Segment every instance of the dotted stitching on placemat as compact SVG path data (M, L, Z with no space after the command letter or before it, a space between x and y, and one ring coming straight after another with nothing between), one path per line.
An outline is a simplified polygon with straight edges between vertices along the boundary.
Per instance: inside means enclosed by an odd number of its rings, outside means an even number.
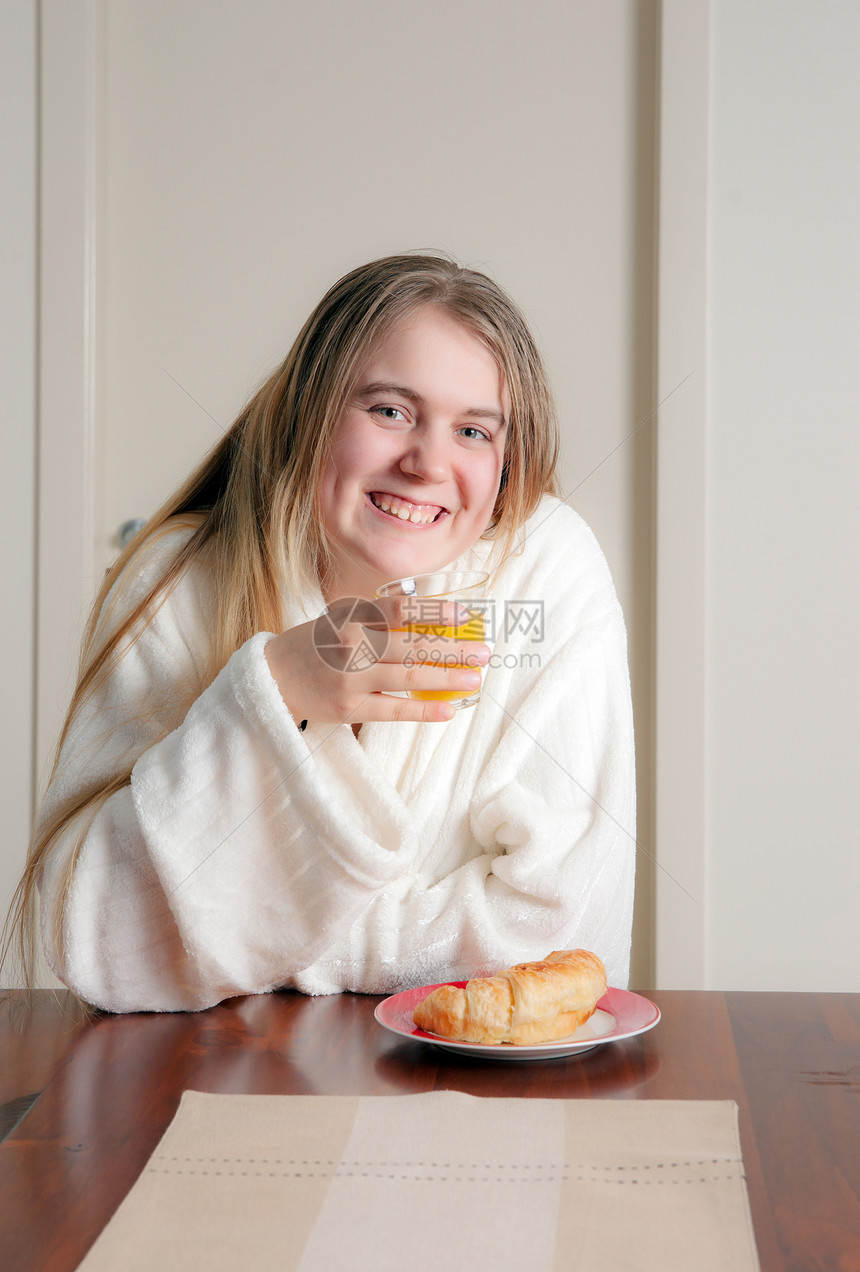
M186 1157L159 1155L154 1161L182 1163L186 1166L148 1166L148 1173L212 1177L242 1177L296 1179L315 1179L372 1178L416 1182L521 1183L587 1182L644 1187L730 1181L745 1179L739 1160L730 1157L641 1164L637 1166L555 1163L535 1167L530 1164L500 1163L371 1162L312 1159ZM249 1170L199 1169L204 1163L213 1164L298 1166L306 1169L273 1171ZM688 1169L711 1167L711 1171L695 1177L680 1178L664 1175L637 1177L644 1172ZM732 1165L735 1169L725 1174L713 1172L713 1167ZM416 1169L453 1172L449 1174L415 1174ZM537 1174L507 1174L513 1171L527 1172L537 1169ZM330 1167L326 1170L308 1170L312 1167ZM401 1173L408 1168L414 1173ZM489 1174L466 1173L483 1171Z
M334 1159L290 1159L259 1157L195 1157L159 1154L152 1160L191 1163L271 1164L292 1166L375 1167L411 1168L457 1170L493 1170L497 1171L520 1170L565 1170L639 1171L652 1169L701 1167L739 1162L736 1157L716 1157L708 1159L686 1159L678 1161L624 1165L599 1165L592 1163L504 1163L398 1161L374 1160L370 1161Z
M747 1178L742 1174L734 1173L696 1178L649 1179L623 1178L609 1179L604 1176L571 1175L530 1177L526 1176L511 1177L495 1176L482 1177L472 1176L442 1176L398 1175L392 1173L374 1172L336 1172L330 1173L300 1172L224 1171L189 1170L149 1167L147 1173L177 1176L222 1177L263 1177L289 1179L332 1179L355 1178L401 1180L411 1182L434 1182L512 1184L544 1184L558 1182L589 1182L616 1185L649 1187L654 1186L733 1181Z

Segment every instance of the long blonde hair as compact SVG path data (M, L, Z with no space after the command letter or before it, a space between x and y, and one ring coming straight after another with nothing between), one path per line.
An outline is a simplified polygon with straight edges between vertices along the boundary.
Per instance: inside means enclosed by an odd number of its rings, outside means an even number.
M318 493L337 424L363 367L393 327L423 305L440 306L486 344L503 372L511 404L502 477L488 534L497 540L502 557L512 549L517 530L532 513L544 493L557 493L557 426L552 396L538 349L518 308L493 280L442 255L406 254L380 259L351 271L329 290L308 319L286 357L253 396L229 430L178 490L166 501L108 571L95 600L83 641L77 682L57 748L54 773L73 719L112 672L128 639L137 636L193 561L206 569L215 608L212 644L202 681L177 694L165 735L182 720L195 696L212 680L234 651L259 630L282 630L281 589L304 590L324 579L332 558L318 508ZM60 892L64 903L83 840L104 801L130 783L131 765L126 765L106 783L101 778L81 787L38 823L5 930L0 967L14 945L29 984L35 957L35 910L39 879L54 842L77 817L83 825ZM126 582L135 572L126 569L141 546L185 523L194 530L164 573L113 629L109 618ZM62 948L62 930L54 933L58 950ZM56 908L61 929L63 904Z

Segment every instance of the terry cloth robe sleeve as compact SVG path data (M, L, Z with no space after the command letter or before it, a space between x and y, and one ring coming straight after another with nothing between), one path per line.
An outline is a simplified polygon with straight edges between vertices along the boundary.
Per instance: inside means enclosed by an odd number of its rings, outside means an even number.
M546 524L534 517L523 555L506 565L497 602L497 640L479 708L461 712L445 729L463 733L456 770L444 784L439 746L429 764L440 772L431 793L420 783L410 803L420 837L429 843L424 824L436 822L435 849L418 857L405 876L377 895L348 938L296 980L301 988L318 993L337 985L360 989L368 960L376 969L377 990L471 977L573 945L591 949L603 957L611 985L628 984L635 861L635 792L633 736L624 624L606 563L590 531L569 509L546 500ZM460 823L460 857L442 844ZM492 744L478 745L478 712ZM537 598L554 598L538 613Z
M45 802L44 816L70 793L131 768L130 781L102 804L88 826L72 823L51 851L42 879L43 934L57 974L84 998L111 1011L200 1009L233 995L293 984L309 992L380 991L501 966L570 943L589 945L605 959L615 984L626 983L632 889L632 743L623 626L604 561L584 523L557 501L544 501L555 525L527 527L526 548L502 570L505 597L552 596L546 611L546 642L537 665L521 665L526 640L512 633L498 642L481 703L445 725L365 724L358 742L347 726L296 728L263 657L267 633L249 639L177 722L170 703L198 675L208 627L205 579L191 568L126 649L110 679L77 715ZM77 841L81 850L65 897L60 882ZM156 549L147 568L165 568Z
M342 728L322 759L314 759L281 699L262 652L270 634L260 633L239 649L174 730L156 742L170 716L171 692L195 678L195 642L205 642L205 607L194 578L185 578L126 649L104 689L86 703L70 731L40 815L46 818L71 792L105 781L134 761L129 784L107 798L87 827L80 820L70 825L53 850L43 873L41 893L43 940L55 972L84 999L112 1011L203 1008L234 994L268 990L308 963L365 907L374 893L404 871L415 852L406 809L395 790L375 773L358 746L341 762L340 751L353 734ZM61 879L82 832L83 840L67 897L62 901ZM128 599L131 603L154 573L149 560Z

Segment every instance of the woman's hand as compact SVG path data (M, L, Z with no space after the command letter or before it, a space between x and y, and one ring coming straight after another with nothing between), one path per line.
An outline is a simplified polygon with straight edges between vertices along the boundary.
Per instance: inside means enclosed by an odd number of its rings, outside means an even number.
M394 597L371 602L350 597L333 603L321 618L290 629L267 643L264 654L286 705L295 721L356 724L374 721L442 722L452 718L456 709L447 701L391 697L391 692L432 691L476 692L481 686L481 668L489 661L490 649L482 642L437 635L444 625L454 629L468 620L468 611L454 602L440 604L437 624L404 631L410 611L414 620L414 597Z

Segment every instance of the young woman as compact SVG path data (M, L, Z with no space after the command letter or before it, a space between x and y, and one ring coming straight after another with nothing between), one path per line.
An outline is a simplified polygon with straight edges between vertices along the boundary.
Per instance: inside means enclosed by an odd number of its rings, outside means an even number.
M611 983L624 986L628 975L634 864L633 746L624 625L604 558L586 525L555 496L556 434L551 396L538 352L518 309L489 278L434 256L406 255L379 260L347 274L322 300L286 357L209 456L122 555L105 580L86 635L81 669L19 894L19 920L26 936L39 891L43 946L56 973L84 1000L111 1011L201 1009L234 995L292 985L308 993L379 992L478 974L576 944L602 956ZM493 645L449 640L422 661L400 597L351 610L385 582L450 566L488 569L495 627ZM394 696L407 690L473 689L482 671L456 666L468 652L485 672L479 705L455 712L447 701ZM341 650L317 652L314 622L329 608L332 615L353 614L340 630ZM350 671L352 649L368 635L360 620L371 622L378 656Z

